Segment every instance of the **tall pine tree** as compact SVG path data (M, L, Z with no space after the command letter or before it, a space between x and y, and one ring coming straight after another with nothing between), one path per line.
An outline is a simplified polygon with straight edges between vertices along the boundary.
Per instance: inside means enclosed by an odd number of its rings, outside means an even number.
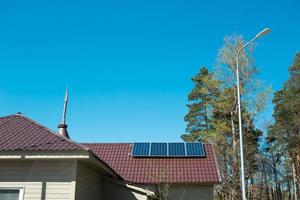
M275 106L273 116L275 120L275 124L270 127L271 137L276 140L275 145L279 145L284 152L291 158L294 170L293 175L295 184L297 188L299 198L300 188L300 53L297 53L293 65L289 69L290 75L288 81L284 83L283 89L276 92L273 99L273 102Z
M184 120L188 122L186 132L182 137L186 141L194 141L198 140L213 143L218 153L219 162L223 179L222 185L218 186L216 189L219 199L241 199L239 160L239 145L237 105L236 82L235 75L236 65L235 61L237 51L244 43L243 39L239 36L235 36L225 37L223 48L220 49L219 54L220 67L213 73L209 73L206 68L201 68L199 73L192 78L195 86L188 96L188 100L193 103L188 105L189 110ZM240 58L241 76L241 86L243 129L245 144L246 171L246 175L250 189L254 183L254 175L256 171L256 155L258 151L260 132L255 126L255 115L263 110L265 95L262 85L255 85L259 82L256 78L257 70L252 64L251 51L243 51ZM254 196L253 192L249 190L249 197Z
M195 141L199 140L206 141L209 137L210 130L212 129L211 120L211 110L212 108L211 103L216 97L218 93L218 81L215 80L213 74L208 72L208 68L202 67L199 72L199 73L195 75L192 79L195 86L192 90L188 96L188 100L193 103L187 105L189 109L187 115L183 118L187 123L186 133L181 136L183 140L188 141Z

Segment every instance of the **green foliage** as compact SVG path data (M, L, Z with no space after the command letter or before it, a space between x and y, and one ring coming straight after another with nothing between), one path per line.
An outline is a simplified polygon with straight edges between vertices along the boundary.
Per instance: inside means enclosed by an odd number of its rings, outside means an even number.
M234 35L225 38L223 47L220 49L218 57L218 65L214 72L210 72L205 68L201 68L198 74L191 79L195 85L188 97L188 99L191 103L187 105L189 109L188 113L184 118L187 123L186 133L181 136L184 141L194 141L199 140L215 144L216 150L218 151L219 159L223 181L222 185L218 187L217 191L220 199L241 199L240 182L239 159L239 144L237 105L237 97L235 72L236 68L235 64L237 49L241 47L244 43L242 37ZM259 142L262 132L255 127L255 116L264 109L265 102L267 95L267 88L256 79L257 69L253 66L251 50L241 52L240 62L241 86L243 132L245 144L245 153L247 173L246 176L251 181L257 168L256 156L258 152Z
M187 123L188 122L186 130L186 134L182 135L182 139L186 141L206 140L210 137L208 137L212 128L211 123L211 102L217 97L218 93L218 81L214 80L213 74L209 73L208 68L202 67L199 72L199 73L195 75L192 79L195 86L188 96L188 100L193 103L187 105L189 109L189 111L184 119Z
M294 61L293 65L289 68L290 76L288 81L284 85L283 89L276 92L273 99L273 102L275 106L273 116L275 120L275 124L270 127L271 135L276 139L279 144L284 146L287 151L291 154L299 154L300 150L300 53L298 53Z
M257 128L255 121L258 114L263 111L267 99L272 88L260 81L256 77L258 70L253 66L252 55L252 47L246 50L241 53L240 62L241 82L240 80L241 96L242 122L244 145L244 150L246 165L246 176L248 188L248 199L290 199L294 192L293 185L298 185L298 193L300 193L300 99L300 53L297 54L292 66L288 69L290 74L289 78L285 83L282 90L277 91L274 95L273 102L275 106L273 115L275 123L268 128L268 135L265 143L261 143L262 131ZM219 162L223 179L223 183L215 189L219 199L241 199L239 161L239 142L237 110L237 98L235 72L236 68L235 63L237 49L244 44L242 37L234 35L225 38L223 47L220 49L218 57L218 64L214 71L210 72L204 67L193 77L194 87L188 97L188 99L191 103L187 105L189 110L184 119L187 122L186 133L181 136L184 141L195 141L199 140L215 144L218 155Z

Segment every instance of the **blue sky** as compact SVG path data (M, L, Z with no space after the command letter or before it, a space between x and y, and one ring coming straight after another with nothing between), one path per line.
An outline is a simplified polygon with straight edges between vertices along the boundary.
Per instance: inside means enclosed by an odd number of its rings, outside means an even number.
M193 86L190 79L198 70L200 66L206 66L212 69L216 62L216 56L225 36L235 33L242 34L248 40L265 27L272 27L272 33L258 41L255 51L255 60L260 69L259 77L272 85L275 90L280 89L283 83L288 77L288 69L296 52L300 50L300 2L296 0L277 0L228 1L219 0L205 1L191 0L173 1L116 0L52 1L28 0L0 0L0 66L1 70L0 87L0 115L15 113L19 111L54 130L61 118L65 87L69 85L70 97L68 115L69 133L74 140L85 142L175 141L179 141L185 127L183 118L186 113L186 96ZM270 119L272 108L270 100L267 109L260 119L261 121Z

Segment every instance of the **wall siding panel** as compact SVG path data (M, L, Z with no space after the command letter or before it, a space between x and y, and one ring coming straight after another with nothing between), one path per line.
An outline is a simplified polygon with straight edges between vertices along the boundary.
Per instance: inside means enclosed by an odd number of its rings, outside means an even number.
M165 198L168 200L213 200L214 198L214 186L212 185L192 184L171 184L168 190L168 196ZM140 184L139 187L146 189L150 191L155 192L155 188L156 186L152 184Z
M193 185L189 184L183 185L178 185L174 184L176 185L171 185L169 189L167 200L182 200L180 199L189 200L213 200L214 198L214 188L211 184L211 186L199 185Z
M138 192L134 191L130 189L125 186L120 185L104 179L102 181L102 189L103 199L108 200L147 200L147 196Z
M74 194L72 194L74 190L75 175L76 165L75 161L69 160L25 160L19 161L5 160L7 161L2 160L0 163L0 187L20 187L24 188L24 200L74 200Z
M101 195L101 177L99 173L79 162L78 161L77 168L76 188L76 192L75 199L78 200L102 200Z

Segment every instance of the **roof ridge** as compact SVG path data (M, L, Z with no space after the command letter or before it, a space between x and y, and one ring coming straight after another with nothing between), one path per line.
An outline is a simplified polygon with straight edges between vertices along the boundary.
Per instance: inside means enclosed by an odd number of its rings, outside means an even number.
M8 115L0 116L0 119L3 119L12 117L17 115L19 114L10 114Z
M38 126L48 131L54 135L54 136L60 138L58 139L62 139L75 145L83 149L84 150L89 151L89 148L85 146L70 139L64 137L58 134L54 131L42 125L36 121L32 119L21 114L16 114L13 116L20 117L21 117Z
M0 125L1 126L2 126L10 122L13 118L14 117L18 114L12 114L10 115L5 116L1 117L0 118L0 119L4 119L11 118L9 119L5 122Z
M105 144L132 144L136 142L81 142L79 143L84 145L95 144L100 144L98 145ZM174 143L172 142L145 142L148 143ZM211 143L206 143L200 142L204 145L214 145ZM176 143L187 143L183 141L184 142L173 142Z
M121 142L115 142L117 143L113 142L109 143L110 142L81 142L80 144L86 145L95 144L100 144L98 145L105 144L133 144L133 142L123 142L125 143Z

